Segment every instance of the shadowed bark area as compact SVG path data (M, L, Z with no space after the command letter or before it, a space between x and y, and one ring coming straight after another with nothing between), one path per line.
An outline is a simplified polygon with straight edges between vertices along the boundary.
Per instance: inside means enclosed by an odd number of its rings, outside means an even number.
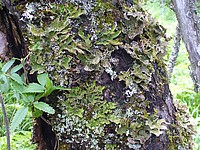
M53 94L40 100L45 102L52 106L55 110L55 114L51 115L43 113L42 117L36 118L33 130L33 142L38 143L38 149L80 150L89 149L113 149L160 150L175 149L185 146L176 134L186 133L181 139L186 137L186 142L188 137L186 130L182 129L177 118L179 112L176 111L172 101L172 97L169 90L167 74L163 61L163 57L167 40L165 37L165 29L159 25L135 2L125 1L85 0L84 1L74 0L70 0L66 2L49 2L51 1L27 3L26 8L23 3L19 3L17 7L21 15L21 20L24 24L28 24L27 29L24 33L30 52L30 64L33 75L29 74L30 81L36 82L35 74L39 74L43 72L48 73L54 84L71 90L53 92ZM23 55L22 46L18 54ZM176 131L176 128L180 128L182 132Z
M56 139L55 137L55 133L53 131L52 133L52 129L51 125L50 125L42 119L41 118L37 118L39 119L36 119L34 124L33 131L34 131L33 134L33 143L38 143L39 146L36 148L39 150L43 150L49 148L47 149L51 150L57 149ZM45 115L44 113L43 118Z

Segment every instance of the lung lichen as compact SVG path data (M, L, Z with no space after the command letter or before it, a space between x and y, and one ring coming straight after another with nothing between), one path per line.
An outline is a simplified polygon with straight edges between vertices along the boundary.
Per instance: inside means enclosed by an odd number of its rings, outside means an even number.
M32 68L32 72L48 72L55 84L72 89L67 93L60 93L57 98L56 105L56 116L50 116L52 121L53 127L62 145L72 144L73 148L100 149L143 149L152 144L151 137L166 137L165 131L170 129L171 124L180 125L175 123L174 114L174 107L170 98L169 89L167 83L165 67L162 61L165 50L166 41L164 28L156 23L138 5L130 5L130 3L121 0L117 3L101 0L68 0L65 4L45 3L29 3L34 10L28 13L33 16L29 21L30 61ZM190 135L183 135L189 140ZM162 149L162 145L158 145L158 149ZM175 131L172 136L176 135L177 131ZM173 110L167 110L168 106ZM167 145L171 141L165 141ZM177 143L176 148L181 144ZM170 143L174 142L173 138Z

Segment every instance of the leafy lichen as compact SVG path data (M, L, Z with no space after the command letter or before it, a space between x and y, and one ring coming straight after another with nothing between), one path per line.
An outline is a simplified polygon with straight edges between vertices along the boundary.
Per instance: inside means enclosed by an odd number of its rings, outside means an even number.
M166 73L162 59L165 52L165 46L167 41L164 34L165 30L147 15L139 5L132 5L124 0L117 3L101 0L68 0L65 4L45 3L30 3L35 10L30 12L31 17L23 19L29 22L29 48L31 52L30 61L32 68L32 72L48 72L55 84L72 89L68 92L60 93L57 97L56 106L56 116L50 116L54 130L63 146L70 144L91 149L144 149L153 136L159 137L165 135L166 130L171 128L171 124L174 124L175 128L183 127L172 117L176 111L165 108L174 106L169 99L169 90L167 84ZM175 148L182 144L172 138L171 143L176 142ZM190 138L190 131L185 135L182 134L189 142ZM178 131L172 132L171 137L175 136ZM177 120L181 119L177 116Z

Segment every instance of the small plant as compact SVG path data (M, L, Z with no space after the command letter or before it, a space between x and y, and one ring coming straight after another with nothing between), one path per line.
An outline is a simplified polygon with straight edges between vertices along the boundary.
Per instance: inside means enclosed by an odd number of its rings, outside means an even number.
M28 113L28 110L31 110L32 112L33 117L36 118L41 116L43 112L45 112L49 114L54 114L55 110L48 104L39 100L48 96L54 91L57 90L66 90L68 89L57 86L54 86L53 83L48 76L49 75L45 73L37 75L37 83L29 83L25 82L28 81L27 77L24 72L21 76L17 72L24 68L24 60L19 60L22 62L18 65L13 66L16 60L17 59L13 59L4 64L0 69L0 92L2 95L3 99L10 98L12 101L13 97L15 99L15 103L20 103L21 107L15 113L10 126L10 131L12 134L15 130L22 122L25 118ZM9 129L9 127L6 128Z
M34 150L36 149L36 145L31 143L30 140L30 136L31 138L32 132L30 131L22 131L18 132L14 132L11 136L12 140L10 144L12 149L15 150ZM0 137L0 149L3 150L7 150L6 143L6 137L4 136L2 137Z
M181 102L186 103L189 109L191 115L196 119L198 119L200 117L199 112L200 114L200 106L199 101L200 97L200 93L195 93L194 91L190 90L186 91L181 92L183 93L177 94L177 97Z
M187 104L187 106L191 115L194 119L194 123L197 124L196 128L196 132L197 132L195 136L194 137L194 142L195 142L194 146L194 150L196 150L200 149L200 106L199 101L200 97L200 93L195 93L195 92L191 90L189 90L185 91L181 92L183 93L177 94L177 98L183 103Z

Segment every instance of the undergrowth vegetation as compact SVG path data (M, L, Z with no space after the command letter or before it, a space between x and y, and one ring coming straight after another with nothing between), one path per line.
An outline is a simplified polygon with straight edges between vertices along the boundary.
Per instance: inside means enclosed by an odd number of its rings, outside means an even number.
M24 59L20 60L15 59L11 59L6 63L1 63L0 70L0 93L5 101L7 110L7 114L10 121L10 128L11 138L13 142L11 144L12 149L17 148L28 147L32 147L28 141L29 138L30 140L32 122L31 118L36 118L41 116L43 112L50 114L54 114L55 110L49 104L38 101L42 98L46 97L56 90L66 90L66 88L62 88L58 86L54 86L52 82L49 78L47 74L44 73L37 76L37 83L29 83L29 82L26 76L26 72L20 74L20 72L24 67ZM0 120L1 124L3 124L0 131L0 149L4 149L5 145L5 137L4 137L6 129L7 128L3 120L4 116L3 115L4 113L0 111L2 120ZM17 65L15 63L20 61L20 65ZM14 64L16 65L13 67Z

